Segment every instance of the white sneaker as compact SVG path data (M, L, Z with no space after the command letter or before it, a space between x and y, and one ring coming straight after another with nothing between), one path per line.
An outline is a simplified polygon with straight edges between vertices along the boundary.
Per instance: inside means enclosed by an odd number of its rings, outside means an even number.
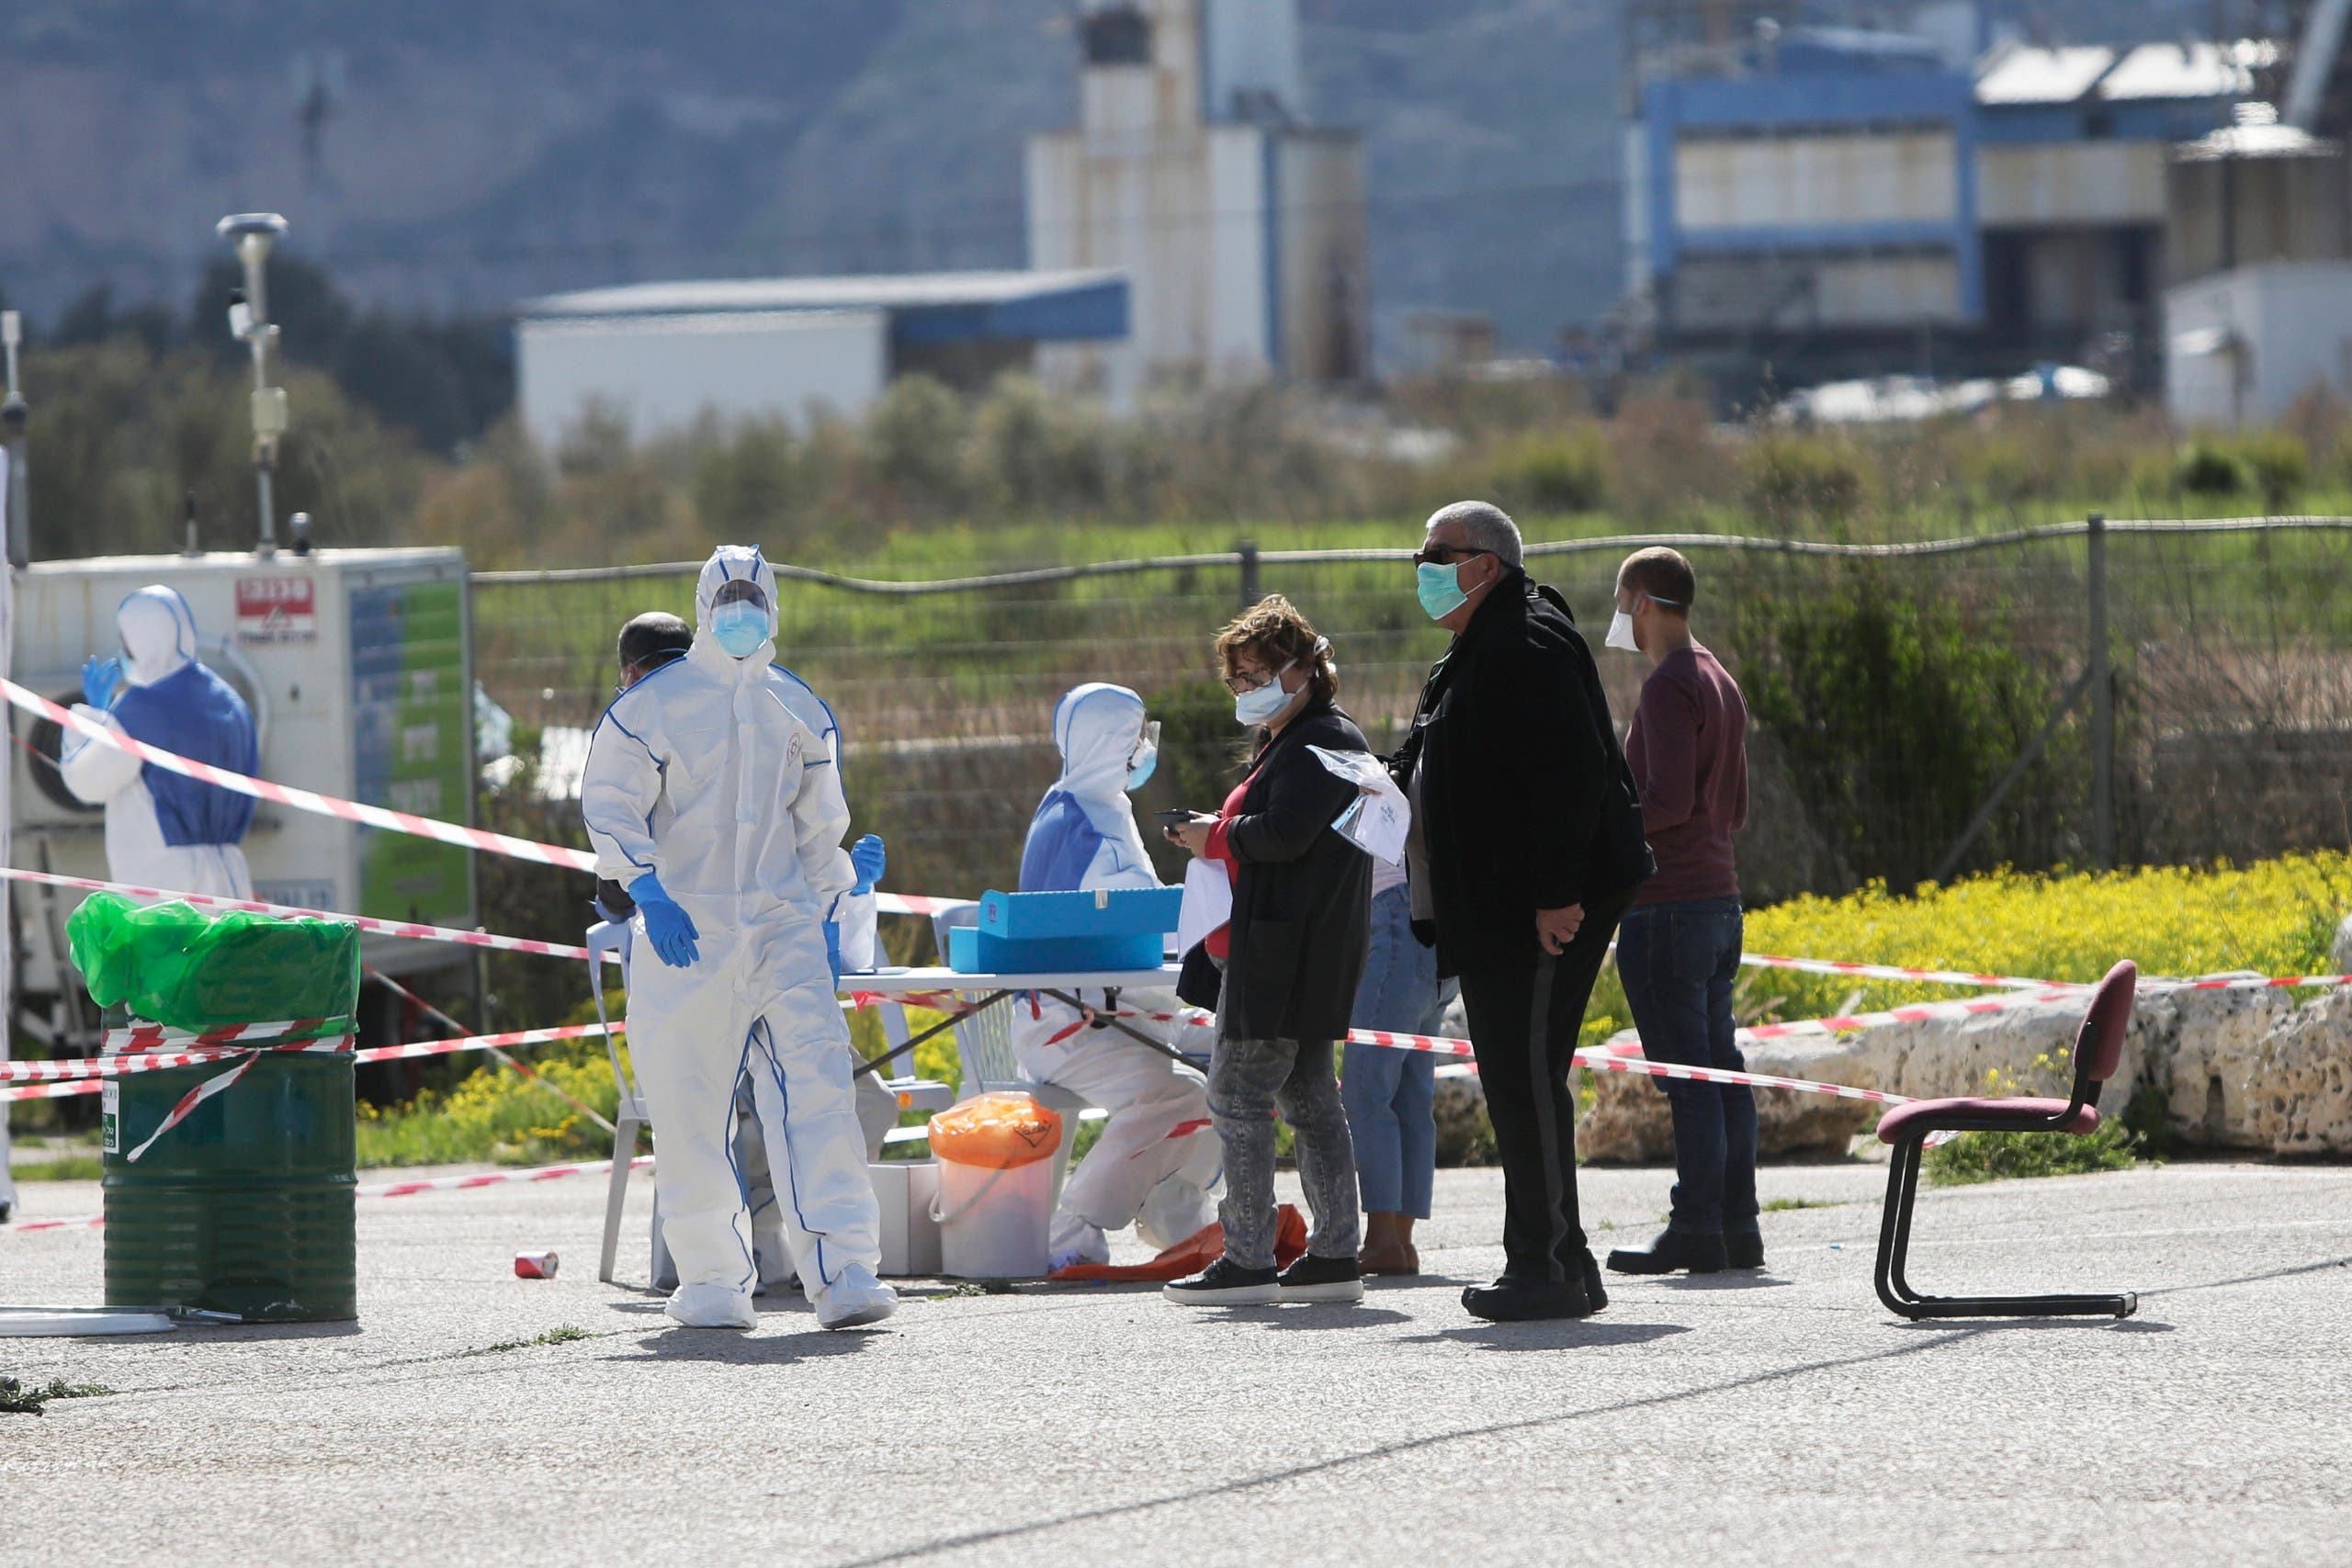
M718 1284L701 1283L682 1285L671 1294L664 1314L682 1326L748 1330L757 1327L757 1315L749 1293Z
M829 1287L823 1287L810 1297L821 1327L828 1329L843 1329L878 1323L893 1314L899 1302L896 1291L881 1282L863 1266L854 1264L844 1268Z

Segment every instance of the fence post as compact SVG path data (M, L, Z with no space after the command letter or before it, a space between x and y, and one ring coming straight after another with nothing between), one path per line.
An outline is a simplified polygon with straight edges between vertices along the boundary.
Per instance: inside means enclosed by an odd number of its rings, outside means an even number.
M1262 596L1260 585L1260 551L1256 540L1245 539L1238 543L1240 572L1240 607L1246 611L1259 603Z
M2099 869L2111 869L2114 864L2114 691L2109 648L2109 587L2106 520L2102 513L2092 512L2086 518L2086 578L2089 644L2086 669L2090 680L2092 765L2093 857Z

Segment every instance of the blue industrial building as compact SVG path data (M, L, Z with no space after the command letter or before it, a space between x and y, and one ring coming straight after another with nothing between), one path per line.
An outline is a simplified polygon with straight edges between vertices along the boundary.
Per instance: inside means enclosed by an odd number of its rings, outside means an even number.
M1629 314L1659 354L1734 373L1767 363L1782 382L1900 369L1990 371L2045 358L2128 357L2153 353L2162 283L2167 149L2228 124L2275 54L2262 44L2155 44L2125 49L2008 46L1955 53L1935 41L1883 32L1765 27L1740 45L1677 52L1672 67L1638 79L1625 141Z

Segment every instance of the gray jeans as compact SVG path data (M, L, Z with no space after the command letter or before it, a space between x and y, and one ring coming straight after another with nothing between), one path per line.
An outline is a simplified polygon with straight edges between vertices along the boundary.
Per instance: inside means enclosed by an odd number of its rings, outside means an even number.
M1208 1079L1208 1106L1225 1150L1226 1192L1219 1210L1227 1256L1238 1267L1261 1270L1274 1267L1277 1213L1274 1199L1276 1109L1294 1130L1294 1149L1307 1202L1315 1219L1308 1250L1317 1257L1353 1258L1361 1244L1357 1179L1351 1132L1334 1074L1332 1042L1239 1041L1220 1034L1215 1044Z

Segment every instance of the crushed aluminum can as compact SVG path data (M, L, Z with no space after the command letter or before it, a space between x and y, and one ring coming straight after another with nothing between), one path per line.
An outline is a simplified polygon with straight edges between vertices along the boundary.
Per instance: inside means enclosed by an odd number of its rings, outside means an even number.
M553 1279L557 1276L559 1262L558 1254L553 1249L542 1252L526 1252L517 1254L514 1260L514 1273L518 1279Z

